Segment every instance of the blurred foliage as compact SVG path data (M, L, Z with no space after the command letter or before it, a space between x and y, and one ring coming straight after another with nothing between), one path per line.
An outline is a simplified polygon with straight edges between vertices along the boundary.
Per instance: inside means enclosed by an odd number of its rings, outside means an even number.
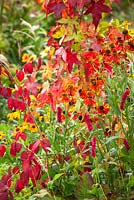
M10 63L19 64L20 64L21 58L23 53L26 52L32 53L37 55L40 51L40 49L43 49L45 45L47 32L54 22L53 17L49 16L47 20L45 15L46 14L40 11L40 6L36 5L36 1L20 0L2 0L0 4L0 51L8 58Z
M113 7L113 11L111 17L112 18L117 18L121 21L129 21L134 22L134 11L133 13L134 9L134 0L121 0L121 3L119 4L114 4Z

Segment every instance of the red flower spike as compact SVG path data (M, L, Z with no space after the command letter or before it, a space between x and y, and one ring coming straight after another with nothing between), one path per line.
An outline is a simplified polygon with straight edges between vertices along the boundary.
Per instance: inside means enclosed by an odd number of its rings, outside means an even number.
M121 100L120 109L123 110L125 106L125 102L128 97L130 93L130 90L128 89L127 88L122 96Z
M18 71L17 69L16 74L16 75L19 81L22 81L24 78L24 72L22 70Z
M71 158L71 156L70 155L66 155L64 159L67 163Z
M59 154L58 153L57 158L60 164L63 162L63 158L61 154Z
M45 183L46 182L41 181L40 184L43 188L46 188L47 187Z
M39 70L42 64L42 59L40 58L38 58L38 68L37 66L38 70Z
M6 147L4 145L0 144L0 157L4 157L6 151Z
M26 63L24 66L24 72L27 74L32 74L33 70L33 66L32 63Z
M84 120L87 125L89 132L93 130L93 127L88 114L87 112L84 117Z
M88 166L92 164L89 162L85 162L84 165L84 172L91 172L93 170Z
M96 156L96 136L93 136L92 139L92 145L91 156L94 157Z
M21 147L22 149L22 144L20 143L14 142L11 144L10 153L14 158L19 151L20 153Z
M60 122L58 123L62 122L62 110L59 106L57 109L57 122Z
M123 141L123 142L127 151L130 149L130 146L127 139L125 137Z

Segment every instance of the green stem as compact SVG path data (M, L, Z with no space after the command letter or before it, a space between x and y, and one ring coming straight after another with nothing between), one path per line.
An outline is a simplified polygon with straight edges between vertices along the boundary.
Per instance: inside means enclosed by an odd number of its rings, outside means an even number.
M6 0L2 0L1 4L0 15L0 26L2 30L2 18L4 6L4 1Z

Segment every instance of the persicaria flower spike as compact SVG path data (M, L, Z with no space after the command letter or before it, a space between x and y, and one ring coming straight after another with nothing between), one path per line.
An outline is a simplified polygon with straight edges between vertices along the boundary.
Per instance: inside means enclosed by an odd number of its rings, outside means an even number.
M93 130L93 127L88 114L87 112L84 117L84 120L87 125L89 132Z
M91 153L92 157L95 157L96 155L96 136L93 136L92 139L92 148Z
M128 97L130 93L130 90L128 89L126 89L122 96L121 100L120 109L123 110L125 105L125 102Z
M62 109L59 107L57 107L57 122L62 122Z
M128 150L130 149L130 146L127 139L125 137L123 141L123 142L127 151Z

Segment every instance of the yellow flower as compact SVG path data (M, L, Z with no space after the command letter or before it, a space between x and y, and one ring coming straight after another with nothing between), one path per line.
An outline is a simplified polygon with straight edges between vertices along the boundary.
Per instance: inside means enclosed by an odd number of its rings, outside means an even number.
M39 122L43 122L44 120L44 115L40 115L39 118Z
M22 62L28 62L28 61L30 57L30 55L26 53L24 54L23 54L22 58Z
M5 135L1 130L0 132L0 140L2 140L2 139Z
M7 116L10 120L16 119L20 119L20 112L18 111L14 111L16 112L8 113Z
M32 62L36 59L36 55L31 55L28 60L29 61L26 61L31 63Z
M41 57L46 57L47 56L52 57L54 55L55 49L54 47L47 47L40 53Z
M24 130L28 130L29 125L28 127L29 123L25 122L24 122L19 126L22 127L23 132Z
M33 131L33 133L38 131L38 129L36 125L34 124L30 124L29 129L32 133Z

